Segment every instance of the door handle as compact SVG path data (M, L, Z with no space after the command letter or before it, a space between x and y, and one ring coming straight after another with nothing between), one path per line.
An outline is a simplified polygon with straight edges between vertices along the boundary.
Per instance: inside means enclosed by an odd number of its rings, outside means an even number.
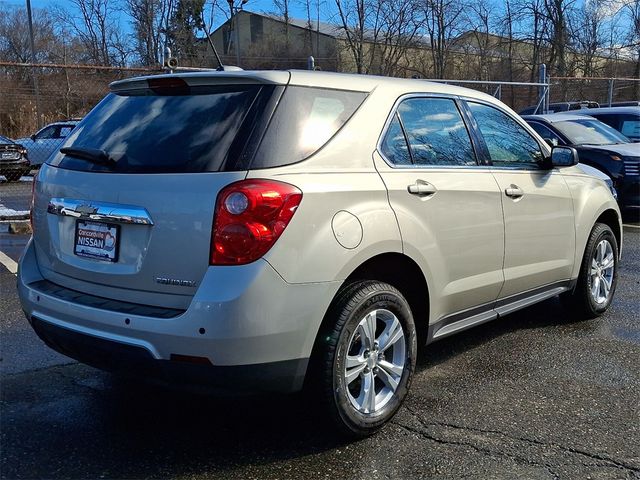
M515 184L511 184L508 188L505 189L505 192L506 196L516 199L521 198L524 194L523 190Z
M408 185L407 189L410 194L421 196L427 196L435 194L437 190L434 185L431 184L422 180L418 180L413 184Z

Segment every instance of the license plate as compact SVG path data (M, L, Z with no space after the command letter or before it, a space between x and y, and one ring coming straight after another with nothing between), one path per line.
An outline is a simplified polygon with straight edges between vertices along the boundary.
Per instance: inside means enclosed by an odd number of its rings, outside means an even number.
M74 253L79 256L98 259L110 262L117 262L118 256L119 225L78 220L76 224L75 244Z

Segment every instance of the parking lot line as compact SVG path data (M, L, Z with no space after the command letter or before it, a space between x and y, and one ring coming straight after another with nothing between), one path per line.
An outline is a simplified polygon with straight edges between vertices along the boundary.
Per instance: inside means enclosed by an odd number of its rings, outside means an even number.
M0 263L6 267L10 272L11 273L15 275L17 272L18 266L16 262L4 253L5 252L0 251Z
M623 224L623 227L629 228L633 228L640 229L640 225Z

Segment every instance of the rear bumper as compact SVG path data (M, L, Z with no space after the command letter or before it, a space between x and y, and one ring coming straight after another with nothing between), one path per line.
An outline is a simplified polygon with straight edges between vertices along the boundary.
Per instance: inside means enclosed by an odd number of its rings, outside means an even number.
M308 359L301 359L253 365L225 366L216 366L206 363L192 363L183 358L178 358L171 360L157 360L144 348L108 340L76 332L39 319L32 316L29 320L35 332L49 347L65 355L84 363L100 369L145 379L152 382L168 386L177 386L214 393L229 394L260 391L267 392L287 392L297 390L304 380Z
M27 317L36 331L48 345L66 355L102 369L113 370L138 371L149 378L178 384L186 379L231 391L295 391L301 388L316 334L328 306L339 286L339 282L304 284L287 284L264 259L241 267L209 267L188 309L174 316L152 315L143 309L109 309L109 304L89 304L85 301L74 301L73 295L62 295L51 289L41 288L43 278L39 271L35 251L31 242L19 262L18 292ZM201 362L195 365L184 360Z

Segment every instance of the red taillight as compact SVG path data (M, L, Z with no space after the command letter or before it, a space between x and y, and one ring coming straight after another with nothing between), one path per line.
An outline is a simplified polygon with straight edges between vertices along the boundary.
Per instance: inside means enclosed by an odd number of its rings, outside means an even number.
M263 256L274 244L289 223L302 199L302 192L293 185L269 180L245 180L231 184L219 192L215 208L210 265L238 265L252 262Z

